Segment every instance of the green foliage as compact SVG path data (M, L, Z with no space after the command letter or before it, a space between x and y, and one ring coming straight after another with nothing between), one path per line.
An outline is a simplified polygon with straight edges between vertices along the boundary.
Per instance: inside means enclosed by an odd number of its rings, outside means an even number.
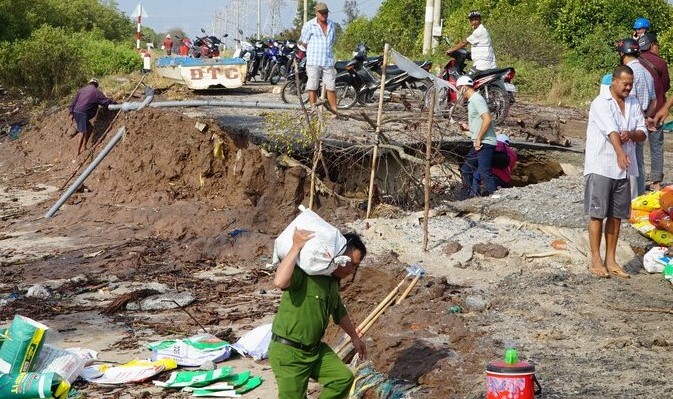
M286 113L267 113L264 120L268 134L268 139L263 145L267 151L289 155L305 152L313 146L313 132L319 132L319 119L315 117L310 119L311 127L307 126L304 116L297 117Z
M370 21L363 17L359 17L350 23L346 28L341 36L340 36L336 46L337 51L349 55L345 58L349 58L351 53L358 43L371 43L373 39L371 35Z
M569 47L574 48L581 45L584 41L594 30L599 29L617 35L621 33L624 28L631 29L634 20L638 17L647 17L651 22L655 30L667 30L671 25L671 6L664 0L641 0L637 2L627 2L620 0L541 0L539 6L539 13L546 25L550 26L556 37ZM616 36L615 41L620 38Z
M128 73L140 69L142 62L137 51L131 46L123 44L116 44L110 41L102 39L95 34L89 33L79 33L74 36L75 40L80 43L83 57L86 61L87 70L91 75L100 76L116 73Z
M124 40L132 37L134 29L132 21L111 4L104 4L96 0L36 0L26 1L0 0L0 41L10 41L28 38L32 32L45 25L62 27L74 31L91 31L95 29L102 31L105 38L109 40Z
M412 54L420 52L422 45L422 35L418 35L423 29L425 13L425 3L415 0L384 0L379 9L378 13L371 21L369 28L369 37L367 37L366 44L375 52L382 52L385 43L389 43L392 47L401 52ZM348 30L352 24L348 26Z
M13 45L5 43L0 48L0 58L3 62L0 71L0 81L9 86L22 87L28 94L41 99L52 99L65 96L83 84L92 76L101 76L117 72L128 72L141 67L140 56L127 45L119 45L102 38L100 31L73 33L62 28L56 28L45 25L33 33L27 40L20 41Z
M492 36L497 54L506 54L522 61L531 61L541 66L555 65L559 63L564 51L564 47L553 39L553 34L535 13L534 8L524 2L516 5L505 4L493 11L488 21L487 27ZM517 16L516 23L512 23L511 18L513 14Z

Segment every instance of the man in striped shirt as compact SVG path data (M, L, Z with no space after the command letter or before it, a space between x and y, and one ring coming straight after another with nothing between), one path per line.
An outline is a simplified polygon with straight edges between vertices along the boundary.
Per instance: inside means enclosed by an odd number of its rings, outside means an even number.
M315 17L309 21L303 26L301 36L299 41L305 45L306 49L306 70L308 78L306 88L309 93L309 100L311 104L315 104L317 100L317 93L321 79L325 82L327 98L331 110L336 111L336 100L335 85L336 71L334 67L335 61L333 53L333 47L335 40L335 23L327 18L329 13L328 6L322 2L318 2L315 7Z
M655 113L657 106L656 96L654 88L654 81L651 75L639 61L640 51L639 45L637 41L629 37L618 42L616 50L619 52L621 63L631 68L633 72L633 86L630 94L636 97L640 105L641 110L645 118L653 117ZM636 160L639 172L635 177L631 177L631 193L632 199L645 193L645 178L644 145L641 141L636 144Z
M602 93L592 101L589 114L585 151L584 176L585 181L584 194L584 212L590 218L588 226L590 250L590 260L589 271L598 277L608 277L612 275L624 278L630 277L616 261L616 250L620 229L621 219L629 219L631 202L629 177L638 175L638 165L636 161L636 143L642 143L647 137L644 117L637 99L629 94L633 87L634 71L626 65L620 65L614 71L609 93ZM600 249L605 219L605 261L601 258Z

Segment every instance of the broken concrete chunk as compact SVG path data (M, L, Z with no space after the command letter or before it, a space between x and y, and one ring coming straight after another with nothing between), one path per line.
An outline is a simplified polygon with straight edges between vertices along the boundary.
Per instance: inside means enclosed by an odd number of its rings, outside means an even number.
M162 310L180 308L192 303L195 299L191 293L185 292L172 292L156 295L145 298L137 302L129 302L126 306L126 310L141 310L145 311L150 310Z
M507 257L509 254L509 250L503 246L499 244L489 243L478 243L473 246L473 251L482 255L488 257L499 259Z
M203 132L207 129L207 125L205 123L201 122L196 122L195 126L197 130L201 131L199 132Z

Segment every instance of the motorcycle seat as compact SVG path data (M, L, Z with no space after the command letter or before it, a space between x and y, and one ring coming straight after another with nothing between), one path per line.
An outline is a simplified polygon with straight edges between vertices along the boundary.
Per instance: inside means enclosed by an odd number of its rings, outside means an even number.
M338 73L346 70L346 65L351 61L337 61L334 66Z
M489 75L499 74L507 72L513 68L509 67L506 67L508 68L502 68L490 69L481 71L477 71L473 76L473 79L478 79L485 76L491 76Z
M401 74L408 73L395 65L390 65L386 67L386 75L391 76L396 76Z

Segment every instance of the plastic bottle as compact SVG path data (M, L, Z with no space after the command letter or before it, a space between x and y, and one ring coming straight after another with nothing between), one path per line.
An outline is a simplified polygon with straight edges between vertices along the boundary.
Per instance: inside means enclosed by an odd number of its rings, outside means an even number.
M518 353L516 349L513 348L509 348L505 350L504 359L505 363L509 365L512 365L518 363Z

